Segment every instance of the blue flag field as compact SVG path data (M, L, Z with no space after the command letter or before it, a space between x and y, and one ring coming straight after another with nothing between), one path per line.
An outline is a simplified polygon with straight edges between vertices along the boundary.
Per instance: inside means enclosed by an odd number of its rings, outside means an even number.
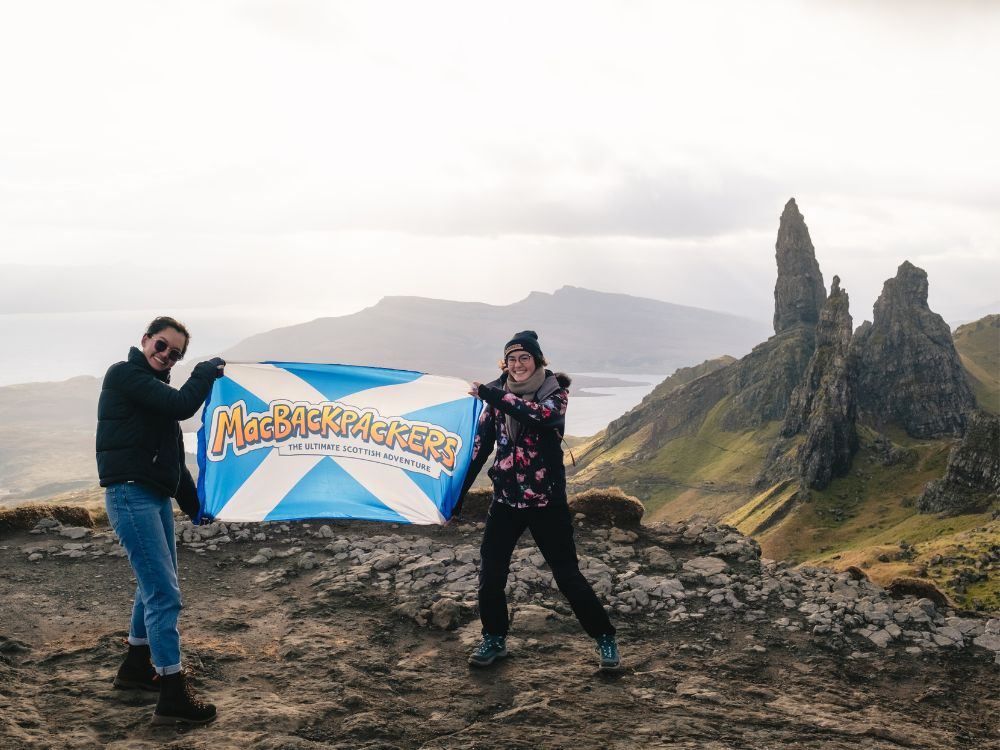
M470 385L463 380L408 371L329 364L277 363L229 364L208 398L198 434L199 492L203 516L223 521L266 521L314 518L345 518L421 524L442 524L450 517L469 467L474 435L482 402L466 394Z

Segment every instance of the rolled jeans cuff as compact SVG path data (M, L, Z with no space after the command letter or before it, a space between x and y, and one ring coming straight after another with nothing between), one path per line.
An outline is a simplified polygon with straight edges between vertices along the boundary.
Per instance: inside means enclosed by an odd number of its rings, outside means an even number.
M149 646L149 638L140 638L133 636L130 634L127 639L130 646Z
M182 666L179 662L178 664L172 665L165 667L155 667L157 674L162 676L166 676L178 673L182 671Z

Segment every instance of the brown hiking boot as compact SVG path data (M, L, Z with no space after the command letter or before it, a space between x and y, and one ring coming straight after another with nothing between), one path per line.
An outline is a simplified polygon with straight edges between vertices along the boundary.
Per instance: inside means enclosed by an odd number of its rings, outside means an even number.
M160 696L153 715L152 723L156 725L173 724L177 722L196 725L207 724L214 720L217 715L215 706L202 701L195 696L186 676L181 672L160 676Z
M117 673L113 683L114 687L120 689L141 690L153 692L159 692L160 688L159 676L156 672L151 662L150 646L146 645L137 646L129 645L127 654Z

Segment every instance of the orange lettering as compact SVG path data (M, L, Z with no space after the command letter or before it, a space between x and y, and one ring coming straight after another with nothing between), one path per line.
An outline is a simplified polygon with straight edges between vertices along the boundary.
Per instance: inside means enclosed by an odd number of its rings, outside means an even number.
M437 461L441 460L441 454L438 448L445 444L446 436L441 430L433 429L429 431L424 448L427 454L433 459Z
M245 437L243 431L243 413L244 405L242 401L234 405L231 410L220 409L215 412L216 426L214 434L211 452L215 455L223 455L227 437L232 438L236 447L241 448L245 446Z
M409 451L422 455L424 452L424 441L427 436L428 428L426 425L413 425L411 429L407 446Z
M448 436L445 442L443 456L441 463L445 468L454 469L457 457L456 452L459 443L459 439L453 436Z
M311 433L319 433L321 428L319 419L321 411L315 408L310 408L307 412L307 421L308 431Z
M389 425L385 438L385 444L387 448L391 449L395 448L396 444L405 445L406 437L409 430L409 426L395 418Z
M355 437L359 437L363 440L367 442L369 438L373 417L371 412L365 412L360 415L359 421L351 428L350 434Z
M292 408L286 404L273 404L274 436L275 440L285 440L291 433L292 429L292 425L288 418Z

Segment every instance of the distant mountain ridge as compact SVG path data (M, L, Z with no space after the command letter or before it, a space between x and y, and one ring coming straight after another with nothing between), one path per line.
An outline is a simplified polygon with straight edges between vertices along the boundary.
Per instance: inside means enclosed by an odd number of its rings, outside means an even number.
M577 372L664 373L723 355L742 355L767 331L766 323L724 313L650 299L565 286L552 293L534 292L516 303L499 306L473 302L446 301L414 297L386 297L373 306L349 315L327 318L265 332L241 341L221 354L229 360L334 362L408 369L478 379L495 371L503 343L519 330L536 330L547 359L556 369Z

